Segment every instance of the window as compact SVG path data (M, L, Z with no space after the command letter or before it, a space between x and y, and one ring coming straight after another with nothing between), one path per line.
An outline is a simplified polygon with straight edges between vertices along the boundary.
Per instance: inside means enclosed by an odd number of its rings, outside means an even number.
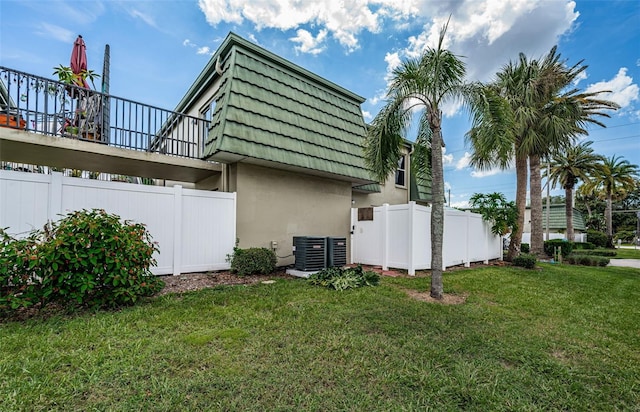
M205 120L202 124L202 149L204 152L205 143L206 145L208 133L212 126L211 122L216 105L215 97L211 102L206 105L202 110L201 108L201 113L200 117Z
M396 171L395 178L395 184L399 186L406 186L406 156L404 155L398 159L398 167Z

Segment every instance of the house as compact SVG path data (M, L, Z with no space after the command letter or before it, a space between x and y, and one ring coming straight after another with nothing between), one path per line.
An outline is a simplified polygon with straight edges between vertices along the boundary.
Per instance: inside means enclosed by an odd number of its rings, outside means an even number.
M222 166L221 173L196 184L196 188L237 193L237 235L240 247L275 247L279 265L293 264L292 243L294 236L324 236L349 237L351 205L369 205L383 202L385 196L395 203L405 203L410 200L411 184L418 188L416 181L410 179L409 166L411 145L407 144L396 175L382 185L372 179L363 159L363 146L366 129L360 106L365 100L361 97L230 32L174 110L209 120L209 126L201 142L204 160L219 162Z
M549 210L549 234L551 239L566 237L566 210L564 204L551 204ZM576 241L583 241L586 236L586 228L583 217L580 211L574 208L573 211L573 223L575 238ZM523 232L523 243L530 243L531 221L531 212L530 207L526 207ZM546 239L547 224L546 205L543 205L542 216L542 224Z
M352 207L356 208L380 206L384 204L405 204L411 201L416 201L416 203L427 205L431 200L431 188L430 181L422 181L415 176L411 169L411 165L414 143L405 139L401 152L401 156L398 162L398 167L394 174L390 174L385 182L362 185L353 187L352 203Z

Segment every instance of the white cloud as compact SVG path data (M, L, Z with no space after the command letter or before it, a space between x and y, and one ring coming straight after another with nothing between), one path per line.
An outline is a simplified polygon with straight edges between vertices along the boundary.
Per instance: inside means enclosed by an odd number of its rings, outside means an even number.
M265 0L248 2L241 0L199 0L199 5L209 23L214 26L221 22L240 24L246 20L254 24L257 29L270 28L285 30L297 29L304 25L319 27L326 31L350 52L358 48L358 34L364 30L375 33L380 30L380 20L383 15L376 1L348 0L339 1L335 0L323 0L310 3L297 0Z
M463 59L467 66L467 78L471 80L490 81L505 63L505 56L515 61L521 51L534 58L545 55L558 41L561 36L571 31L579 14L575 9L577 4L571 0L564 0L551 2L543 0L518 0L488 1L466 0L431 2L427 0L406 1L395 7L391 6L393 0L383 0L384 7L394 8L387 13L397 19L411 19L422 23L422 32L408 38L406 47L387 54L385 58L387 65L387 82L393 70L405 59L419 57L427 47L436 47L442 26L450 19L444 46ZM457 102L444 102L441 107L445 116L450 117L457 113L462 106Z
M154 20L151 16L140 11L136 9L131 9L133 10L129 10L129 13L132 17L141 19L143 22L152 27L157 28L157 26Z
M451 154L446 154L446 147L444 147L442 152L443 164L444 165L448 165L453 163L454 156Z
M488 170L484 171L477 171L475 170L470 173L471 177L478 178L482 178L495 175L500 173L503 171L502 170L498 168Z
M212 55L213 53L210 49L209 47L205 46L198 48L196 53L202 55Z
M461 170L468 167L470 163L471 158L471 154L467 152L465 152L463 157L459 159L456 165L455 169L457 170Z
M189 39L185 39L183 42L183 46L196 47L196 45L192 43Z
M327 30L320 30L317 36L315 38L309 31L302 29L296 31L297 36L289 39L301 45L295 47L295 50L303 53L307 53L311 54L316 55L322 52L327 47L322 45L326 38L327 34Z
M446 191L451 189L452 188L450 183L446 181L444 183L444 190ZM455 198L455 195L454 196Z
M371 122L369 121L373 120L373 116L370 112L366 111L363 111L362 113L364 118L366 122Z
M621 67L614 78L608 81L603 81L592 84L584 91L590 93L607 90L609 92L600 93L598 97L615 102L623 109L627 108L635 101L639 100L640 90L638 85L633 83L633 78L627 75L627 68Z
M588 77L588 76L585 69L584 71L580 72L576 77L573 82L574 86L577 86L582 80L586 80Z
M63 42L72 43L75 39L76 36L75 33L59 26L46 23L41 23L39 28L38 33L46 37L50 37Z

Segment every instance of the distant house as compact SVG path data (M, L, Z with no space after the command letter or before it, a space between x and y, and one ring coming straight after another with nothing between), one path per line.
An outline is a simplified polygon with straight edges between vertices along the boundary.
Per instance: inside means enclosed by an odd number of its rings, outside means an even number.
M564 204L551 204L549 210L549 228L550 238L566 238L566 212ZM573 223L575 238L576 241L584 241L586 228L583 217L580 211L574 208L573 211ZM525 221L523 233L523 243L529 243L531 228L531 211L528 206L525 211ZM547 218L546 213L546 205L543 205L542 220L543 229L546 233Z
M278 244L279 264L292 264L291 250L293 236L349 236L350 208L354 205L369 205L381 203L405 203L414 198L425 200L428 196L428 186L418 185L409 173L411 145L407 144L396 174L381 185L373 180L363 161L363 146L366 129L360 106L364 102L363 98L230 32L177 106L176 111L211 120L209 127L202 135L203 159L222 163L222 172L195 187L237 193L237 233L240 247L269 247Z

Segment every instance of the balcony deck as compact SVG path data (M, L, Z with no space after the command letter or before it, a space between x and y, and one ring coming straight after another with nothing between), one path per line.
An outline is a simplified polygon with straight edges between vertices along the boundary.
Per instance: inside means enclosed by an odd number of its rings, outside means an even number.
M208 121L187 115L47 79L0 66L0 161L59 167L196 183L221 172L221 165L200 159L202 142L208 130Z

